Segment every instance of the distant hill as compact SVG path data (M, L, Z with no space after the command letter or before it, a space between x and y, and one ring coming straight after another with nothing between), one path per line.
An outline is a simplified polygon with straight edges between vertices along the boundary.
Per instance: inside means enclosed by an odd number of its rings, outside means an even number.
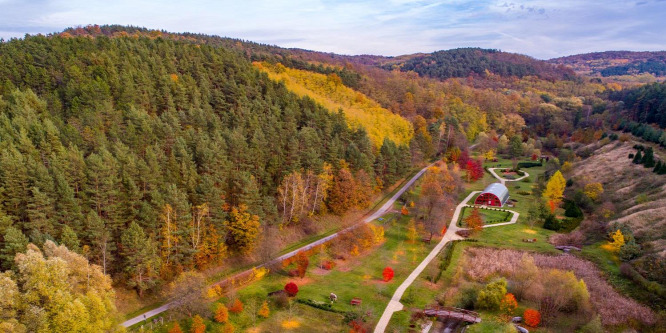
M565 65L570 67L579 74L608 76L623 75L633 75L649 73L655 76L666 76L666 51L650 52L646 51L642 52L624 51L608 51L604 52L600 52L581 54L551 59L547 62L558 65Z
M527 76L536 76L542 79L551 80L569 79L575 76L574 72L563 66L558 66L524 55L504 52L492 49L470 48L460 48L435 52L428 54L421 54L410 56L404 56L396 58L397 61L389 62L383 67L397 67L403 71L415 71L421 75L441 79L457 77L466 77L472 75L485 75L489 72L497 75L522 77Z

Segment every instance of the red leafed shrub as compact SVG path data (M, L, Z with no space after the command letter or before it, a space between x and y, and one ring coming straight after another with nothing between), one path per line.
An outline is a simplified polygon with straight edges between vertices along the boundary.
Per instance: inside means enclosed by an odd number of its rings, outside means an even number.
M333 261L326 261L322 264L322 268L326 270L332 270L336 265L337 264Z
M234 303L229 307L229 311L236 314L241 313L243 310L243 304L239 299L235 299Z
M364 325L363 321L356 319L358 320L352 320L349 324L349 325L351 328L349 332L352 333L365 333L368 331L367 330L364 326Z
M536 154L532 154L531 159L532 160L534 161L537 160L538 156Z
M394 270L390 267L387 266L383 271L382 276L383 274L383 279L386 283L387 282L391 281L394 276Z
M287 293L289 297L295 297L297 294L299 290L297 285L293 282L290 282L285 285L284 289Z
M528 326L532 327L536 327L540 324L541 320L541 315L539 311L532 309L526 309L523 316L525 322Z

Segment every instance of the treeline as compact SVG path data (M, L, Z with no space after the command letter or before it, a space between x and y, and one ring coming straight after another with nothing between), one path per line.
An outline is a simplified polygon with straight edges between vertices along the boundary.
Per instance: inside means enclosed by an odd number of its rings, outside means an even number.
M401 71L413 71L421 75L441 79L457 77L466 77L473 74L483 76L489 72L496 75L521 77L528 76L537 76L542 79L557 80L572 78L575 74L569 69L560 67L522 55L507 53L492 49L470 48L460 48L450 50L438 51L427 55L414 57L398 65ZM387 67L393 67L390 63Z
M635 74L650 73L656 76L662 76L666 75L666 62L662 61L643 61L645 62L632 63L624 65L618 66L614 66L606 68L600 70L600 74L605 77L619 75L630 75Z
M656 143L663 147L666 147L666 131L656 128L650 125L644 123L640 123L632 121L622 120L617 126L619 130L621 130L624 132L629 132L633 135L641 138L649 142Z
M382 183L389 183L405 174L410 168L409 150L388 140L375 150L364 128L351 129L342 114L328 111L311 99L298 97L254 68L242 55L225 48L147 36L109 37L36 36L0 43L0 200L0 233L2 240L0 263L4 269L13 267L13 254L24 251L27 241L40 245L50 238L88 256L108 273L142 291L183 270L206 267L229 255L252 253L265 226L282 222L277 202L279 188L289 174L327 175L327 190L308 203L307 211L342 213L353 205L337 207L332 190L345 183L363 187L366 198ZM355 206L364 202L357 198Z
M630 119L640 123L657 124L662 128L666 128L666 83L654 83L641 86L635 89L619 91L610 94L610 99L623 102L626 111Z

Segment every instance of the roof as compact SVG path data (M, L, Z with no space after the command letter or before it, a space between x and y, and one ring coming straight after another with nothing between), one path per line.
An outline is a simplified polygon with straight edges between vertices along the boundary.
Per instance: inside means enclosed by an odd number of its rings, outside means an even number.
M509 192L508 188L504 185L500 183L492 183L486 187L482 193L489 193L493 194L498 197L502 204L506 203L509 197Z

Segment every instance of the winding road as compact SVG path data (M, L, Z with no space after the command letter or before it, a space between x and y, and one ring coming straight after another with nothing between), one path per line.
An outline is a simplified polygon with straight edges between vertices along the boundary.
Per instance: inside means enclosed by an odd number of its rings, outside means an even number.
M259 268L273 264L294 256L298 253L327 242L332 239L338 237L341 233L355 229L364 223L370 222L386 214L393 206L396 200L420 178L432 164L425 167L418 172L404 185L384 204L372 214L364 218L361 222L301 247L267 262L250 269L234 275L235 276L244 274L253 269ZM122 323L122 326L129 327L139 323L168 310L172 305L170 302L159 307L141 314ZM213 284L213 285L221 283L230 277L224 279Z
M446 244L450 241L463 238L456 234L457 231L466 229L457 226L458 219L463 208L468 206L473 207L467 204L469 200L482 191L473 191L464 199L458 204L449 224L447 231L440 241L426 257L412 272L407 278L396 290L390 301L378 322L373 333L384 333L394 312L401 311L404 307L400 301L404 293L407 289L423 271L427 266L440 252ZM519 216L518 212L506 210L514 215L509 222L484 225L483 228L502 226L516 223ZM528 174L516 180L507 180L500 177L494 172L493 168L488 170L498 179L504 184L504 181L514 181L522 179L529 176Z

